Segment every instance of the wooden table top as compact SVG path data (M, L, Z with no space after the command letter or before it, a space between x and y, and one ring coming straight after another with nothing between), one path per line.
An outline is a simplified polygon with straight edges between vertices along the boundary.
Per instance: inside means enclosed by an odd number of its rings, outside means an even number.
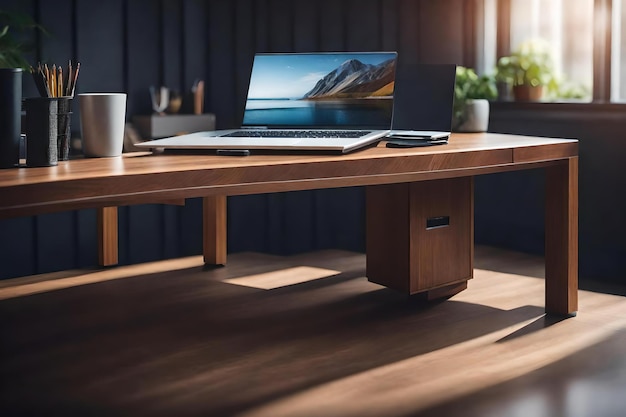
M404 182L455 177L545 166L578 155L578 142L573 140L484 133L473 134L452 134L447 145L417 148L386 148L383 141L377 146L342 155L267 153L241 157L218 156L206 153L154 154L143 152L125 154L121 157L107 158L86 158L61 162L55 167L0 169L0 217L21 216L43 212L109 205L124 205L220 194L225 195L248 194Z

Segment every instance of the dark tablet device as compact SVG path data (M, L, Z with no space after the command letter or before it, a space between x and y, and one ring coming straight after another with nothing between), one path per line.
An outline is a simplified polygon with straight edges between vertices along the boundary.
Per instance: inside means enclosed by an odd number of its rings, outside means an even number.
M393 148L401 148L420 147L440 145L446 144L448 143L447 139L387 139L386 147Z

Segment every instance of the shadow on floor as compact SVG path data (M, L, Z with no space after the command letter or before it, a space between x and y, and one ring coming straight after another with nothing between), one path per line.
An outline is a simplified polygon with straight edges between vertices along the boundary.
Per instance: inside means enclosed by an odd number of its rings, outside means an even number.
M201 267L146 275L0 301L0 325L3 329L0 402L2 410L10 415L231 415L311 387L457 344L541 316L544 308L536 306L524 306L508 311L481 305L451 300L431 303L419 301L365 281L361 256L335 276L267 291L223 283L224 278L271 269L268 265L246 269L235 265L208 272ZM260 258L254 258L253 265L259 265Z

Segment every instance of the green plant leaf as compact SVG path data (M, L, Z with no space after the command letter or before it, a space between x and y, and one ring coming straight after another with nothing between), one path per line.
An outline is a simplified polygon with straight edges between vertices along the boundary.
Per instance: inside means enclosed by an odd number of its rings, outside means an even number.
M23 13L0 10L0 46L0 67L7 68L19 68L28 69L29 65L24 56L24 53L32 49L32 45L16 40L22 38L21 34L27 31L37 30L47 35L48 33L43 27L35 22L31 16Z

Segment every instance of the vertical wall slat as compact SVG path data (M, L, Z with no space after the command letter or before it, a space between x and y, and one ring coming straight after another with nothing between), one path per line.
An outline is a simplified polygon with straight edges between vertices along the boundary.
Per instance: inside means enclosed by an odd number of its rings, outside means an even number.
M158 43L160 36L161 26L159 21L160 13L159 3L152 0L132 0L127 3L127 16L126 29L127 33L126 46L127 54L126 59L127 65L126 69L128 83L127 90L128 95L127 107L129 116L152 113L152 107L148 87L152 85L158 86L160 82L160 55L161 47Z
M187 0L182 2L183 6L184 60L184 82L183 89L186 90L191 88L195 80L205 80L206 74L207 34L208 34L206 18L207 13L206 8L207 1L197 0Z
M76 0L77 11L77 53L81 66L80 77L77 86L78 92L122 92L124 88L124 43L123 0L98 1L84 0Z
M295 52L313 52L319 50L320 34L320 27L318 23L320 16L317 2L306 0L294 0L293 17L292 21L293 27L293 36L294 40L293 47Z
M346 4L346 46L348 51L378 51L381 47L380 25L379 4L379 0L349 0Z
M346 46L346 42L344 34L345 23L344 18L344 2L333 0L321 0L315 4L319 4L318 8L324 12L320 14L318 22L318 30L320 34L320 51L345 51Z
M233 30L234 22L232 5L226 1L216 1L208 3L208 27L209 31L208 38L209 65L208 72L212 75L208 84L209 110L216 115L216 123L218 128L227 128L234 127L237 123L235 114L236 108L235 72L233 54L235 43Z
M84 267L97 265L98 261L96 229L97 222L96 209L89 209L87 210L81 210L76 213L75 222L75 226L77 233L75 240L77 243L76 251L78 252L77 259L77 267ZM120 242L120 259L123 252L121 251L123 242ZM121 215L117 219L121 222L119 219Z
M268 16L269 20L268 28L269 30L269 47L271 52L288 52L293 51L294 40L293 35L292 17L293 13L291 0L268 0L268 3L270 12Z
M234 45L234 52L233 57L234 65L236 122L240 124L244 109L253 57L256 49L257 41L257 28L258 18L253 12L256 6L255 0L240 0L232 4L234 27L232 33ZM266 210L267 199L265 195L253 195L228 197L228 236L246 236L246 239L228 239L229 251L253 250L264 246L267 233L267 223L263 221Z
M34 217L19 218L0 220L0 279L33 274L36 272L35 256L36 244L33 240L34 230L35 224Z
M76 88L76 93L87 92L123 92L125 76L124 67L124 37L123 2L119 0L113 0L105 2L95 2L87 0L76 0L76 49L77 59L81 64L80 76ZM95 210L82 210L78 212L79 242L79 258L81 266L97 264L96 225L96 215ZM79 118L79 106L74 106L73 119ZM120 240L125 240L124 230L120 229ZM125 260L123 251L120 255L120 263Z
M160 18L161 32L161 45L160 54L162 84L182 94L184 93L181 74L182 52L180 46L182 42L182 15L178 0L161 0L160 4L161 8ZM166 205L161 210L163 258L173 258L181 255L181 246L182 234L181 227L184 210L182 207Z
M183 92L182 77L182 51L180 47L182 43L182 15L179 1L175 0L162 0L162 5L161 22L163 34L162 36L161 55L160 59L162 63L163 84L169 88Z
M75 223L74 216L78 216L76 211L42 215L38 217L36 224L36 231L37 238L35 243L37 248L38 260L37 271L53 271L73 268L76 259L75 232ZM40 35L39 55L43 63L62 65L67 70L67 65L73 54L72 43L67 41L72 38L72 2L68 0L61 0L57 2L38 2L39 9L38 14L40 23L51 35ZM77 131L79 127L79 121L74 117L71 121L73 126L72 130ZM32 76L24 74L30 83ZM75 102L72 106L78 106Z
M236 7L234 11L235 15L235 31L233 32L234 42L234 70L235 92L235 106L236 124L241 123L241 118L243 114L248 87L252 63L255 52L256 32L254 16L250 13L253 7L253 0L240 0L235 3Z
M127 111L130 116L141 114L148 114L152 113L152 108L148 86L159 86L160 70L160 46L157 42L160 38L160 3L152 0L132 0L127 3L126 40L126 55L127 90L128 96ZM124 209L127 220L126 227L121 229L127 231L127 245L124 252L128 254L127 263L135 263L155 260L163 257L163 246L162 207L158 205L139 205Z
M464 24L464 0L440 0L436 1L421 1L421 8L419 22L419 27L420 33L419 38L420 44L421 62L435 64L454 63L459 64L463 62L463 56L464 36L463 32ZM442 27L441 22L446 22L445 27ZM444 48L441 47L442 44L447 46Z
M399 58L408 64L414 64L419 63L421 59L419 38L420 36L419 22L420 14L420 4L424 3L423 1L405 0L398 0L398 12L399 40L397 50L399 54Z
M381 26L381 48L385 51L396 51L398 47L399 35L398 24L399 20L397 0L380 0L379 3Z
M74 227L75 223L73 219L77 212L65 212L48 214L37 216L36 231L37 238L35 243L37 247L37 259L38 263L37 268L38 271L54 271L70 269L74 267L76 252L74 236Z
M71 38L72 40L72 0L59 0L54 2L46 1L39 1L39 8L40 24L50 33L49 37L45 35L41 37L40 54L42 62L61 64L65 67L73 55Z

